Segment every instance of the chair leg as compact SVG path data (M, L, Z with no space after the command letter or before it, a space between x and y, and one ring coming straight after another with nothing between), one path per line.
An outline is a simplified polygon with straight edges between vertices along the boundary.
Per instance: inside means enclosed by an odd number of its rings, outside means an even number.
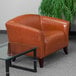
M68 53L68 47L64 47L63 49L65 54L67 55Z
M43 59L39 59L39 62L40 68L43 68L44 64L44 59L42 58Z
M13 58L12 61L15 62L16 60L16 58Z

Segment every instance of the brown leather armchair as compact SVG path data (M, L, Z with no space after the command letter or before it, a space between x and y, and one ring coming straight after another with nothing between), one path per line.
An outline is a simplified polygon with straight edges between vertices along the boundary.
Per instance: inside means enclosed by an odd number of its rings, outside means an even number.
M64 20L59 19L51 17L37 15L35 14L29 14L25 15L22 15L17 17L13 19L12 19L6 23L8 38L9 42L15 42L22 43L35 46L39 47L37 49L37 56L39 60L40 67L44 67L43 66L44 57L45 57L63 48L66 55L67 54L68 54L67 50L68 44L68 37L69 33L68 35L69 29L69 22ZM32 53L27 54L30 56L33 56Z

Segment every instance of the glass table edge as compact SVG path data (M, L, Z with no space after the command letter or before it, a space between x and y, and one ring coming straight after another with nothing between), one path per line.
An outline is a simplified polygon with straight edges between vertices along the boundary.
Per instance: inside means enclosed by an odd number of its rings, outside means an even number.
M9 56L11 57L4 59L6 58L0 58L0 60L9 60L20 56L33 51L37 49L37 47L35 47L31 48L31 49L18 54L13 56ZM0 48L1 47L9 43L10 42L7 42L0 44Z

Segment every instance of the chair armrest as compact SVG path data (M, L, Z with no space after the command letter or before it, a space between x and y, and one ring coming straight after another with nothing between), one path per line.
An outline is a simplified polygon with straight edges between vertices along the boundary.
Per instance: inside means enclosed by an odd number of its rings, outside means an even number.
M9 42L17 42L29 44L35 45L33 44L37 45L40 45L44 42L43 37L43 36L40 30L34 28L21 24L17 23L13 21L10 21L6 23L7 30Z
M52 18L54 17L41 16L41 21L42 27L44 31L53 30L59 30L63 31L67 39L68 39L69 31L70 22L69 21L61 20L63 19Z

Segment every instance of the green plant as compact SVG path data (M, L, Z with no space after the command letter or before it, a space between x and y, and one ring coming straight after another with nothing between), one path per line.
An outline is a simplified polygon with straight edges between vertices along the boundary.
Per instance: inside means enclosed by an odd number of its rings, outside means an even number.
M39 14L46 16L54 17L63 19L64 17L65 20L72 21L73 17L75 13L74 4L73 0L42 0L41 4L39 8Z

